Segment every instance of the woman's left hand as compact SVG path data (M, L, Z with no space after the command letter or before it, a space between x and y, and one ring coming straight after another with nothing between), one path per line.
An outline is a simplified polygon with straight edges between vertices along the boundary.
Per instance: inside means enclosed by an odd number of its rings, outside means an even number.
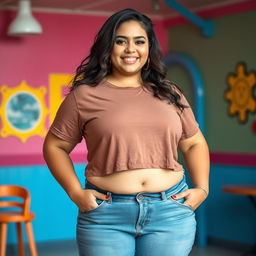
M185 198L185 200L183 204L186 205L190 206L193 209L191 210L196 210L200 205L207 197L207 194L200 188L190 188L192 189L188 189L184 191L182 191L182 192L172 196L173 199L176 200L183 198Z

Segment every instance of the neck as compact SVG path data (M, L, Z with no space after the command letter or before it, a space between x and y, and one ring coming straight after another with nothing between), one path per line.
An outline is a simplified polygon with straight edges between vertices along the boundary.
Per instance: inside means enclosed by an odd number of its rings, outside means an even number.
M130 87L138 86L142 85L142 80L140 75L129 76L125 76L116 74L110 74L110 75L106 77L106 80L114 84L122 84L122 86L132 86Z

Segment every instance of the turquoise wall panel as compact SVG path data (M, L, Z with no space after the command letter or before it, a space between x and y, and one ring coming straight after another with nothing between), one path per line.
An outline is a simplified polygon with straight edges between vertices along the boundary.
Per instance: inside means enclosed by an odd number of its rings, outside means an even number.
M36 219L32 222L36 241L47 241L56 240L75 239L75 229L77 212L77 208L73 202L69 198L65 192L55 180L46 166L24 166L20 167L0 167L0 184L12 184L24 186L30 191L32 199L31 202L31 211L36 214ZM16 243L16 230L14 225L10 224L8 231L8 243ZM80 181L84 186L84 165L75 165L76 172Z

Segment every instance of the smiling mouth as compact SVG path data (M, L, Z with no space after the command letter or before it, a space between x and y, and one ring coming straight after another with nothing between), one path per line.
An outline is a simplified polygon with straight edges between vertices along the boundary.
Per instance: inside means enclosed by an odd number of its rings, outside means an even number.
M123 57L121 58L125 64L135 64L138 59L138 57Z

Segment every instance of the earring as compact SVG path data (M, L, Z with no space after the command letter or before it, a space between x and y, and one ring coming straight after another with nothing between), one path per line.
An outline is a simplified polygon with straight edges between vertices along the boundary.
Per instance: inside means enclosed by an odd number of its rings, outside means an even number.
M149 68L150 62L150 58L148 58L146 63L143 68L144 70L148 70ZM145 66L146 66L146 67L145 68Z

